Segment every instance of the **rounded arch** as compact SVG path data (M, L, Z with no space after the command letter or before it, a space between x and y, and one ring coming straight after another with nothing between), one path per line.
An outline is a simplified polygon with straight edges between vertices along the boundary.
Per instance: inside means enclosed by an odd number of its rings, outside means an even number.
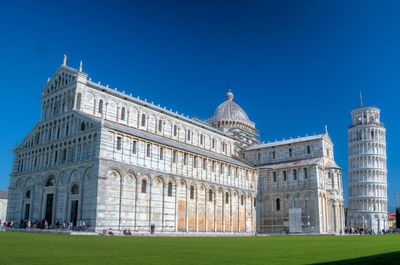
M28 176L25 180L24 183L24 188L32 186L33 182L34 182L33 177Z
M174 185L176 185L177 182L175 178L173 177L168 177L167 179L166 177L165 183L169 183L170 182Z
M68 178L68 183L71 183L75 181L81 181L82 177L81 179L81 174L80 170L76 169L75 169L71 171Z
M135 183L137 181L138 177L136 173L130 170L126 173L126 177L129 178L133 179Z
M46 187L56 186L57 182L56 183L56 178L54 176L50 176L46 179L45 184Z
M86 168L83 171L83 181L86 183L88 183L92 181L94 177L93 171L93 167L90 166Z
M148 174L142 174L141 176L140 174L139 181L146 180L148 184L152 184L152 177Z
M164 181L162 177L160 176L155 176L152 178L152 182L154 185L159 184L164 185Z
M202 191L206 190L206 187L203 183L199 183L198 185L198 189Z
M178 182L180 187L184 187L183 186L187 187L187 182L185 180L181 179L180 178L179 182Z
M23 186L23 180L24 179L20 178L16 181L16 185L17 189L21 190Z
M80 192L79 190L80 186L79 188L79 183L74 182L70 185L69 190L70 194L79 194Z

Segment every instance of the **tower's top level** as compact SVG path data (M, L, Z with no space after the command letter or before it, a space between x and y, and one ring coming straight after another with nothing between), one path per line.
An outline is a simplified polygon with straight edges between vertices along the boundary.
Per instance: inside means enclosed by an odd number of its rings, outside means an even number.
M363 108L358 108L351 111L352 119L352 126L361 125L379 125L383 126L383 125L380 121L380 109L375 107L361 107Z

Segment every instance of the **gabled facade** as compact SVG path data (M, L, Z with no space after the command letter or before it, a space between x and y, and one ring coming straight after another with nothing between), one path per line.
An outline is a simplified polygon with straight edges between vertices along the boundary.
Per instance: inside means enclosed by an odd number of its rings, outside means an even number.
M333 153L333 144L327 132L323 134L263 144L254 145L246 149L245 156L259 171L257 219L257 231L261 233L285 233L290 232L290 209L301 209L301 232L305 233L328 234L339 233L344 230L344 209L341 168L335 163Z
M99 231L110 228L116 230L149 231L151 224L155 225L156 231L173 232L225 232L250 233L255 231L256 217L255 205L258 173L253 166L237 157L236 139L204 122L200 122L93 82L88 77L84 72L68 67L64 63L42 89L42 104L41 119L14 152L13 170L10 176L9 199L7 218L18 223L22 220L29 219L33 222L46 219L51 227L64 221L79 224L79 220L87 221L91 230Z

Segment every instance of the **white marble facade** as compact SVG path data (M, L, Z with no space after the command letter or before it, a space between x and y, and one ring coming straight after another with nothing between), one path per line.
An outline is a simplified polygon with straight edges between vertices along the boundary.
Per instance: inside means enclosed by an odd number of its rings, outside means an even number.
M347 215L347 226L360 227L379 233L384 230L388 229L387 205L387 184L386 151L386 131L382 122L380 122L380 109L373 107L365 107L356 109L351 112L352 118L352 125L348 128L349 164L349 207Z
M258 197L257 218L257 231L261 233L282 233L289 232L290 217L289 213L291 209L300 209L302 233L325 234L338 234L344 230L344 207L341 169L334 160L332 142L327 132L323 134L254 145L246 149L245 153L246 157L260 172L258 188Z
M134 231L148 231L153 223L158 232L244 233L285 231L286 213L289 208L302 208L307 221L303 232L332 233L337 232L342 228L343 206L340 169L333 160L333 146L327 133L317 139L294 143L293 158L286 158L285 143L272 147L258 144L258 132L242 108L233 101L233 94L229 91L224 102L218 106L210 118L204 121L190 118L167 109L91 81L87 74L63 64L48 81L42 90L42 108L40 120L22 142L14 151L14 160L10 181L7 219L18 222L22 219L39 220L47 219L51 224L64 221L87 220L90 230L99 231L110 228L117 230L128 228ZM304 181L290 181L290 190L275 188L277 183L271 183L271 173L282 174L281 168L273 168L289 159L292 163L295 159L306 160L306 164L286 167L288 174L298 168L300 177L303 168L307 168L311 186L300 186ZM273 210L273 201L279 197L282 201L283 210L279 213ZM304 142L312 145L312 155L299 155L305 147ZM270 148L276 148L275 161L268 161ZM270 229L270 222L279 223L276 229ZM294 205L285 204L285 200L290 200Z
M39 220L47 219L51 224L64 221L87 221L91 230L99 231L110 228L120 230L128 228L134 231L149 231L151 224L155 224L156 231L175 232L232 232L251 233L255 231L256 217L255 207L258 172L250 165L237 158L236 139L206 122L195 120L93 82L81 71L62 65L42 89L42 111L40 120L22 142L14 151L14 159L9 188L9 201L7 219L18 222L22 219Z
M4 225L3 224L6 219L7 208L8 198L8 192L3 190L0 190L0 227Z

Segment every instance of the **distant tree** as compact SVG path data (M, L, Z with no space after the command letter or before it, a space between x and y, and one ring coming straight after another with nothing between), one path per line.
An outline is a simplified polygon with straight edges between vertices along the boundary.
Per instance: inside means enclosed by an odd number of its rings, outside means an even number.
M396 228L400 228L400 208L397 208L396 211Z

